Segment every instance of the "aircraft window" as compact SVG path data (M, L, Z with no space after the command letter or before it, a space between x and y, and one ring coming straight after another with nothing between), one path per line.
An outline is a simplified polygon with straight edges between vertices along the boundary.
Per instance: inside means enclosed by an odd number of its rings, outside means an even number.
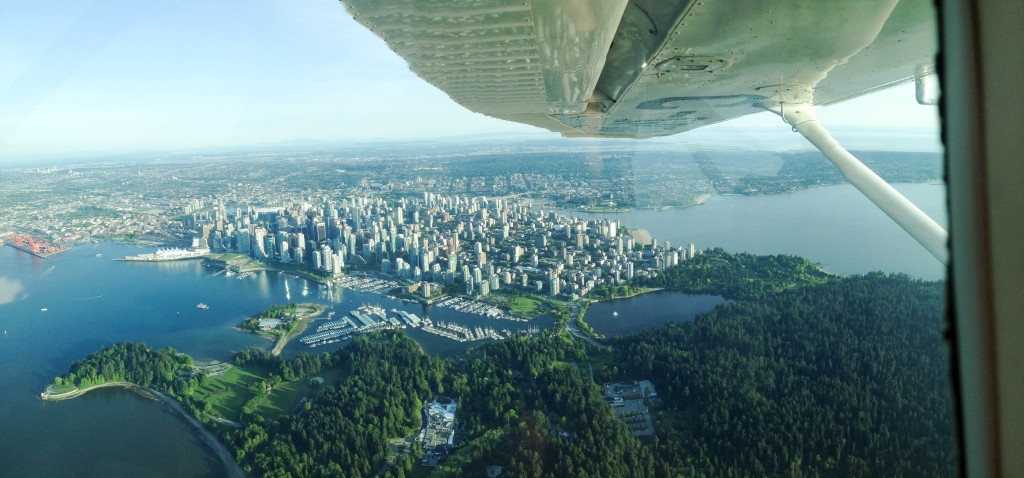
M598 8L552 2L486 0L454 8L415 2L346 1L321 5L113 4L19 5L0 13L0 249L0 401L0 476L159 474L181 476L941 476L953 474L955 460L947 351L944 345L946 193L933 61L934 13L926 2L821 7L793 1L805 14L753 13L730 2L611 1ZM905 214L935 222L921 229L901 219Z

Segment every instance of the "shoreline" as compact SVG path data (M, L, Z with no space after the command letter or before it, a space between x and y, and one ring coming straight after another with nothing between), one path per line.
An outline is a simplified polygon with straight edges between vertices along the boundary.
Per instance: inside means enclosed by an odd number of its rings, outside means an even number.
M683 209L703 205L710 197L726 195L717 193L702 193L693 198L694 202L686 204L670 205L643 205L620 208L609 208L597 206L586 209L581 209L578 207L569 207L557 205L556 203L549 201L536 205L542 208L553 208L566 214L573 213L602 214L621 214L636 211L641 211L648 210L657 212L661 212L673 209ZM741 193L735 193L729 195L744 195Z
M56 395L49 395L50 385L46 387L45 391L40 395L40 399L46 401L60 401L75 398L95 389L111 387L121 387L147 398L159 400L174 410L179 416L187 421L220 460L227 472L227 476L242 478L247 476L225 445L208 429L193 416L186 411L177 400L167 395L147 387L143 387L131 382L121 381L115 381L90 386L84 389L77 388L71 391Z
M620 214L637 211L647 211L662 212L677 209L683 209L703 205L712 197L750 197L784 195L820 188L849 185L849 182L844 181L835 183L813 184L789 190L765 192L750 192L704 193L697 196L692 204L680 205L652 205L634 206L627 208L613 208L606 210L600 208L582 209L570 207L560 206L549 200L534 199L534 205L543 208L553 208L565 214L575 213L594 214ZM908 181L891 183L895 186L899 185L929 185L946 186L945 180L939 179L928 179L919 181Z
M291 331L280 336L277 340L271 352L272 356L279 356L281 352L290 340L302 334L309 325L311 323L320 316L327 310L327 306L322 306L318 304L310 303L304 303L297 306L308 306L314 308L314 312L304 315L300 318L296 319L298 322L295 328Z
M616 300L625 299L636 297L647 293L663 291L668 289L661 287L659 288L651 288L634 293L629 295L621 296L617 296L606 299L598 300L593 300L592 303L607 302Z

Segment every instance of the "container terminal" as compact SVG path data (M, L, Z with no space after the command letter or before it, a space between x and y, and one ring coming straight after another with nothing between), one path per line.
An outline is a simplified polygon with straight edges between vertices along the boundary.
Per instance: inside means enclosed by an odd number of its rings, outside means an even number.
M69 245L52 241L40 235L31 233L25 234L10 233L5 237L3 242L10 246L41 258L46 258L58 253L72 249Z

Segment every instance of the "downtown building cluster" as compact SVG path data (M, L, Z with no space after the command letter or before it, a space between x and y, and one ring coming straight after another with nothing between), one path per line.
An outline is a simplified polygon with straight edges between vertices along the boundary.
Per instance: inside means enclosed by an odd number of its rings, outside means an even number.
M322 276L337 276L347 270L382 273L416 285L419 294L429 297L444 288L454 294L485 295L500 289L513 289L574 299L586 296L598 286L623 284L638 277L651 276L695 255L695 246L673 247L669 243L640 245L613 220L588 220L535 210L531 204L515 199L476 197L442 196L427 192L421 198L389 201L378 197L349 197L341 200L286 203L270 207L228 207L220 201L208 208L203 202L192 204L184 226L195 232L193 246L219 252L239 252L261 261L296 264L315 271Z

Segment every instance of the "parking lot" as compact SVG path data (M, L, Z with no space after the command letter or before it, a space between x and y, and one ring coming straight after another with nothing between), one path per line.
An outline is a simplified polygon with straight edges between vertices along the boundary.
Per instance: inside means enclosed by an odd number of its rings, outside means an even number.
M649 406L645 403L646 399L657 396L653 384L647 380L643 381L612 383L605 386L604 397L612 408L615 418L626 423L635 436L650 436L654 434L654 428Z

